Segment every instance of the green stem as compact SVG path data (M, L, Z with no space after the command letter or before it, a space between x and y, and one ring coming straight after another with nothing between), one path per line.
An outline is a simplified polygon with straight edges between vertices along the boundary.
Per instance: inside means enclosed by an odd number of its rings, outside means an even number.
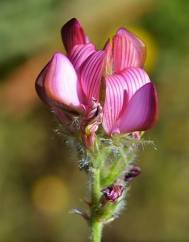
M91 222L91 242L101 242L102 235L102 231L103 227L102 223L98 222L100 221L95 221L95 220Z
M96 168L94 168L92 169L91 180L92 178L91 184L92 182L91 193L93 213L96 209L97 211L98 205L99 207L99 202L101 195L100 177L100 169Z
M98 220L97 215L100 205L101 192L100 181L100 170L96 168L95 167L92 171L91 178L92 179L91 184L92 182L91 189L91 200L92 204L91 209L91 220L90 224L91 232L91 242L101 242L102 233L102 229L103 227L102 222L101 222Z

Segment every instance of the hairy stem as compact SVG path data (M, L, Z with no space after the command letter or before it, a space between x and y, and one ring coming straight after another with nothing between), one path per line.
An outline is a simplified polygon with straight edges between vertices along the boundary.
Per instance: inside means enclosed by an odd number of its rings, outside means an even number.
M99 242L101 241L103 225L102 226L102 222L99 221L97 215L100 205L101 192L100 181L100 171L98 168L94 168L92 171L91 178L92 179L91 183L91 200L92 204L91 209L91 219L90 223L91 235L91 242Z
M95 221L95 220L94 218L91 222L91 242L101 242L102 235L102 231L103 227L102 223L98 222L100 221Z

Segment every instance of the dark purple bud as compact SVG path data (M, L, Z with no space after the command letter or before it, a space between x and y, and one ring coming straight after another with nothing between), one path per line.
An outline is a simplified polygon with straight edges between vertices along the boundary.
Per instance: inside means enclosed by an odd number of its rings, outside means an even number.
M102 192L106 200L107 201L114 202L120 197L121 197L124 190L124 187L121 185L112 185L102 190Z
M136 166L132 165L131 167L130 165L125 175L125 181L128 182L132 181L133 179L139 175L140 175L141 171L141 168L138 166Z

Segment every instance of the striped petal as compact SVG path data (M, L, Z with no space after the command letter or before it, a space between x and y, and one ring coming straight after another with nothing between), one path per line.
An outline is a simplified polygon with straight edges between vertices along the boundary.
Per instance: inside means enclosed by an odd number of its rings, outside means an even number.
M62 40L64 44L66 51L67 51L69 55L72 49L75 45L84 44L88 43L89 42L87 37L85 34L83 29L80 24L78 20L74 18L73 18L69 21L62 27L61 32Z
M73 67L68 58L60 53L56 53L52 58L48 66L48 69L46 74L44 78L44 82L45 92L48 98L57 103L61 105L64 105L71 108L78 108L81 106L80 99L80 89L77 76L75 71Z
M131 67L143 67L145 60L146 55L146 51L144 43L130 32L123 28L121 28L116 34L113 38L112 43L111 41L106 45L107 55L112 55L106 59L109 60L112 58L112 64L113 62L112 71L114 73L118 73L126 68ZM109 65L108 62L107 65Z
M106 77L106 97L104 107L104 117L103 124L105 131L109 134L111 133L112 129L116 122L119 116L124 111L125 107L129 101L136 92L139 89L144 85L149 82L151 81L145 71L139 68L129 68L118 74L110 75ZM124 103L124 108L123 106Z
M78 45L74 46L69 56L70 59L75 69L78 70L82 64L91 54L95 52L95 48L93 44L88 44L84 45Z
M113 129L112 134L115 131L119 130L120 133L127 133L135 131L141 131L146 130L152 127L155 123L157 119L158 113L158 105L157 94L154 85L151 83L147 83L142 87L138 90L128 103L126 103L125 108L125 109L120 116Z
M82 89L86 97L87 102L93 98L94 98L98 100L99 99L99 95L101 82L104 64L104 52L102 51L96 51L96 52L90 55L86 60L81 67L80 72L80 78Z
M116 75L107 76L105 80L106 82L106 96L104 105L103 126L104 130L105 128L106 133L111 134L111 133L116 121L118 118L123 106L123 103L127 103L128 97L126 90L127 86L125 81L123 77L120 75L118 75L114 74Z
M147 83L151 82L147 74L143 69L139 68L127 68L127 69L121 72L120 75L122 76L126 86L126 88L128 95L128 99L130 100L133 95L134 95L137 90Z

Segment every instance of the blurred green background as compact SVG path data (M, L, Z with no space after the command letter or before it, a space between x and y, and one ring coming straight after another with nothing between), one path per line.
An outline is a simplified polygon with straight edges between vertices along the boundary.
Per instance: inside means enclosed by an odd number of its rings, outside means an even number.
M148 55L146 66L152 80L156 83L159 95L160 105L160 119L156 128L146 134L146 139L154 140L157 150L150 146L141 151L139 158L139 164L142 168L142 175L134 181L131 189L127 207L119 219L106 227L104 235L104 242L171 241L189 241L189 106L189 0L183 0L87 0L0 0L0 171L0 242L87 242L88 234L86 223L79 217L68 212L74 207L83 207L82 199L86 194L87 187L85 174L79 171L76 156L73 151L68 148L57 131L58 125L53 116L45 105L41 103L34 90L34 82L37 75L53 53L58 50L63 51L60 35L60 28L69 18L76 17L81 21L91 39L101 48L108 36L112 35L118 27L124 26L138 34L147 45Z

